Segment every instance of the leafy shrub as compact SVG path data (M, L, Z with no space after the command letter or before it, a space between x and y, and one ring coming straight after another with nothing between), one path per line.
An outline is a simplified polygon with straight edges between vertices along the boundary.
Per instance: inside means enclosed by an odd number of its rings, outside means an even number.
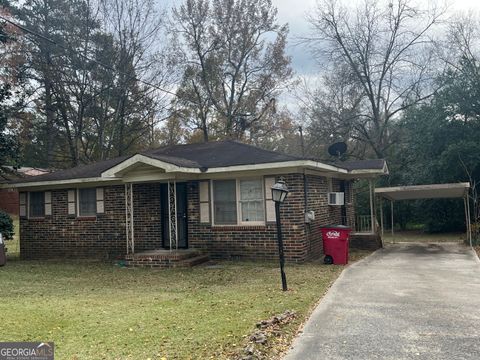
M5 212L0 210L0 233L2 233L5 240L9 240L13 239L14 231L14 227L12 218L6 213Z

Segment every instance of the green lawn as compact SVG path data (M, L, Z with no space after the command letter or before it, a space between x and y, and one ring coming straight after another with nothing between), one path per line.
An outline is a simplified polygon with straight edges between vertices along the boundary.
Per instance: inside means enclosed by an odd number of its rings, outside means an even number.
M12 219L13 219L14 229L14 238L15 239L6 241L6 246L8 250L7 255L9 259L19 258L20 254L19 224L19 220L18 216L14 215L11 215Z
M245 342L245 336L253 331L257 322L289 309L298 312L299 317L285 329L287 342L293 337L298 327L342 270L342 266L326 266L319 263L310 263L299 265L287 265L286 270L290 292L281 292L279 271L276 263L221 262L218 267L198 267L190 269L159 270L143 269L124 269L113 265L88 262L66 262L10 261L6 267L0 269L0 310L2 321L0 328L0 341L55 341L57 359L184 359L227 358ZM367 253L353 253L355 259Z

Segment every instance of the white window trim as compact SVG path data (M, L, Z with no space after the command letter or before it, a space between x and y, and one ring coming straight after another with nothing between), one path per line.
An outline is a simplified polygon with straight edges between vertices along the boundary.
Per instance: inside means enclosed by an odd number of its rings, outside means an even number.
M265 179L264 177L248 177L244 178L224 179L220 179L217 181L224 181L233 180L235 181L236 195L236 200L237 220L236 224L215 224L215 211L214 186L214 180L210 180L211 216L212 221L211 223L213 227L217 227L248 226L256 227L261 226L265 226L266 222L266 210L265 191L264 187ZM262 195L261 200L263 204L264 211L263 212L263 221L242 221L240 194L240 181L244 181L246 180L257 180L261 181L262 185Z
M76 188L76 212L77 218L97 218L97 201L96 186L95 189L95 215L81 215L80 212L80 189L82 188Z
M27 202L27 206L26 204L27 210L27 218L35 220L36 219L45 219L46 216L45 211L45 191L32 191L35 192L39 192L43 193L44 201L44 207L43 205L44 212L43 216L31 216L30 213L31 198L30 197L32 192L30 190L28 193Z

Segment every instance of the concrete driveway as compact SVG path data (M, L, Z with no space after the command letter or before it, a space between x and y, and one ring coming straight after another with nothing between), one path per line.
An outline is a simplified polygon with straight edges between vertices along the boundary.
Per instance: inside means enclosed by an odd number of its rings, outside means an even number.
M349 267L345 270L316 309L307 323L302 334L297 339L285 359L449 359L480 359L480 262L472 250L460 244L448 243L425 244L407 243L392 245Z

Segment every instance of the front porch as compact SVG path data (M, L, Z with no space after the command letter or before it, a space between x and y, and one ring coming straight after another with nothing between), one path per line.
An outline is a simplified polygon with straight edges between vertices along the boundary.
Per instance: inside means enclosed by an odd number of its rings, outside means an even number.
M361 250L375 250L383 247L383 241L376 215L375 183L372 179L368 179L368 209L369 213L368 215L356 214L356 209L352 215L342 218L343 224L349 226L352 230L350 237L350 247ZM357 194L353 196L359 196Z
M204 263L209 261L209 256L196 249L178 249L176 250L160 249L149 250L126 255L125 258L125 265L128 267L140 267L163 268L190 267Z

